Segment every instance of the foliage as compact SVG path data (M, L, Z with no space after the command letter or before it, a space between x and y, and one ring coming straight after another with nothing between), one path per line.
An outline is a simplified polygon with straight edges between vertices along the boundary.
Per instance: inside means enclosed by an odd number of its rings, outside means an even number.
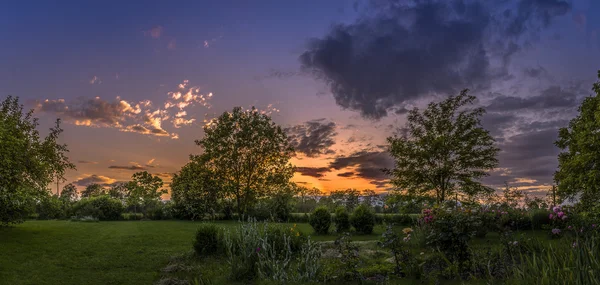
M496 158L499 149L494 146L494 138L481 125L480 118L485 112L484 108L464 109L475 102L476 97L467 94L468 90L464 90L457 96L452 96L442 102L436 103L432 102L422 113L416 108L410 111L405 135L388 138L390 152L395 161L395 169L386 171L393 176L392 183L399 188L408 190L409 194L424 195L429 195L432 190L438 203L457 193L470 196L493 191L492 189L481 184L478 179L488 175L487 171L497 166L498 162Z
M258 277L262 279L270 279L278 282L308 280L315 277L319 270L320 247L309 239L305 239L302 233L294 227L290 229L270 225L265 223L262 227L253 219L248 222L242 224L233 231L225 233L224 239L228 262L231 269L231 279L236 280L252 280Z
M339 254L339 260L342 265L342 269L340 273L345 279L352 280L358 280L362 281L364 278L358 270L361 260L360 262L359 247L352 243L349 233L343 233L334 243L334 244Z
M65 202L74 202L77 200L78 194L76 186L71 183L70 183L66 185L65 185L62 190L60 194L60 199Z
M77 202L73 207L73 211L75 215L80 217L87 216L91 216L98 219L103 221L114 220L119 220L124 210L124 206L120 200L112 198L107 195L100 196L88 198L84 198Z
M293 198L296 193L297 189L295 188L295 184L290 183L290 184L280 188L276 190L271 194L267 200L267 203L269 210L275 221L287 221L293 210L294 206L293 202Z
M347 207L348 211L352 211L359 204L359 200L360 192L354 189L348 189L346 190L336 190L331 192L329 196L336 207L342 206Z
M226 112L204 127L204 138L195 142L204 149L203 157L207 160L219 181L220 186L226 193L235 197L238 213L245 213L260 198L266 195L271 190L279 186L286 185L293 174L293 168L289 161L294 152L283 130L273 122L270 117L253 108L246 111L239 107L235 107L232 112Z
M410 251L408 250L406 244L410 241L413 230L411 228L407 228L403 229L403 236L394 231L393 227L390 225L388 225L387 229L382 235L379 245L383 248L390 250L394 259L395 267L395 273L401 276L405 276L406 273L404 268L410 266L409 264L412 260L410 255Z
M552 224L551 223L551 219L549 218L550 212L550 211L543 209L539 209L531 211L530 215L532 227L534 230L538 230L543 228L544 226Z
M331 225L331 215L328 209L324 207L317 207L310 216L309 222L312 227L317 234L327 234Z
M33 210L35 201L45 196L46 186L55 179L63 181L66 170L75 168L65 155L68 151L66 145L58 143L58 137L63 131L60 127L60 120L56 121L55 126L51 128L49 133L45 138L41 138L37 129L38 119L33 117L33 110L23 113L23 106L19 104L18 97L9 96L0 104L0 158L0 207L0 225L7 225L22 222L24 217Z
M505 186L502 192L501 200L503 205L506 207L512 208L516 208L524 196L524 192L517 189L519 188L515 187L510 187L510 185L509 184L505 182Z
M375 215L370 208L365 205L359 205L354 211L350 217L350 223L355 229L358 233L366 234L370 234L373 232L373 228L375 223Z
M481 222L476 215L472 215L469 210L440 208L442 207L436 207L432 210L426 212L424 220L427 233L427 244L438 248L446 257L450 261L457 264L462 268L470 266L470 260L471 256L469 250L469 243L476 232L477 228L481 226Z
M84 191L81 192L81 197L84 198L96 197L107 194L106 193L106 189L101 185L96 183L92 183L92 184L87 185L84 190Z
M60 219L65 217L65 211L64 202L60 198L55 195L48 195L45 197L43 197L37 206L38 219L44 219L42 220L51 219Z
M600 200L600 165L596 162L600 161L600 151L598 143L600 139L598 131L600 127L600 70L598 74L599 81L594 84L592 89L597 95L585 98L580 107L578 116L570 121L569 127L559 129L559 137L555 144L564 151L558 155L559 166L554 178L558 185L557 193L560 198L565 199L570 199L577 198L585 203L593 204Z
M118 183L115 183L111 186L107 192L108 195L112 198L118 199L122 201L126 201L128 197L129 194L128 183L122 182Z
M195 251L197 255L201 256L205 256L215 254L220 252L224 252L225 246L223 241L224 235L223 230L219 227L213 224L201 224L198 228L193 246Z
M350 222L349 215L345 207L337 207L335 211L334 221L337 233L341 233L346 232L350 230Z
M175 203L175 207L181 216L194 220L201 219L207 215L213 217L220 209L219 199L223 198L223 194L215 177L215 174L204 159L200 156L191 156L189 162L177 173L174 176L171 183L171 200Z
M167 193L167 190L160 188L163 186L163 182L161 178L157 176L154 176L146 171L133 173L132 180L127 185L128 190L127 200L127 204L134 207L134 211L137 212L138 206L142 206L142 211L146 216L147 210L147 205L149 205L156 201L160 201L161 195Z

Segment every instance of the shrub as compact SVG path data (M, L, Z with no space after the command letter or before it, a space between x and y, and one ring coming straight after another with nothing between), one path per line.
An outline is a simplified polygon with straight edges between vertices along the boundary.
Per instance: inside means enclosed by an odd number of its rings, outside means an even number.
M293 227L273 226L265 223L262 227L254 220L247 222L232 231L225 233L223 238L226 252L231 271L231 279L249 281L257 278L274 280L279 284L291 281L308 281L315 280L316 276L320 269L320 260L321 250L320 245L304 238L302 234Z
M38 219L62 219L65 215L65 210L64 203L57 196L53 195L44 198L37 206Z
M344 207L337 207L335 211L335 215L334 220L337 232L340 233L348 231L350 228L350 224L349 215Z
M355 209L350 218L350 222L355 229L359 233L366 234L370 234L372 233L375 221L375 215L366 205L361 205Z
M544 225L550 225L551 221L549 217L550 212L546 210L542 209L538 209L540 210L535 210L531 212L531 218L530 216L532 227L533 229L537 230L542 229Z
M329 230L331 223L331 215L328 209L324 207L317 207L310 216L309 222L310 224L317 234L327 234Z
M120 200L112 198L107 195L103 195L101 196L86 198L82 199L75 204L73 210L76 216L82 217L83 216L90 216L102 221L111 220L120 220L124 209L123 203Z
M195 251L197 255L201 256L210 255L220 252L224 249L223 238L223 233L222 229L212 224L201 224L196 233L195 240L193 246Z

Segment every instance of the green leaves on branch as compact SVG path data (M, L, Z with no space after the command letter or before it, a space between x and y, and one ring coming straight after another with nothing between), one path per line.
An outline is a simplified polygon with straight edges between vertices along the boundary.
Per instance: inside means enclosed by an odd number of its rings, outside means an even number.
M585 98L579 109L579 115L570 121L569 127L559 129L559 137L555 144L564 151L558 157L559 165L558 170L555 174L554 178L558 185L558 189L557 194L561 199L580 198L579 200L585 202L596 202L600 200L600 101L600 70L598 74L599 81L594 84L592 89L597 95Z
M402 135L388 138L390 152L395 161L395 169L386 171L393 176L392 183L400 190L405 190L410 194L424 196L433 195L439 203L455 194L459 194L471 197L479 194L488 193L494 190L481 184L478 180L483 177L488 175L488 171L497 166L498 162L496 157L499 150L495 145L495 141L488 131L481 126L480 118L486 111L482 108L467 108L475 102L476 97L468 95L468 90L464 90L457 96L452 96L438 103L432 102L423 112L416 108L409 112L407 124Z
M58 119L45 138L41 138L36 128L39 124L38 119L33 117L33 110L23 113L23 106L19 104L18 97L9 96L0 104L0 225L6 225L21 222L26 214L34 208L34 202L46 194L48 184L54 180L64 181L64 177L66 170L75 168L74 164L70 163L66 155L68 151L66 144L58 144L58 137L63 131L60 127L60 120Z

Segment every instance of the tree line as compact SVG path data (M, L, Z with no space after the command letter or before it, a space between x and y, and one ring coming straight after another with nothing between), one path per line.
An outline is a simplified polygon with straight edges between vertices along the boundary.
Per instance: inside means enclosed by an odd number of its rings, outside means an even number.
M312 189L306 189L290 181L295 169L289 160L296 154L284 131L267 115L254 108L247 110L237 107L230 112L225 112L204 126L204 137L194 142L202 149L201 154L191 155L189 161L173 178L171 185L171 199L176 210L187 218L199 219L219 214L255 215L258 208L272 215L284 216L291 211L290 199L306 197ZM396 192L411 197L428 197L436 204L451 200L475 201L493 194L495 190L483 184L480 180L498 165L497 155L499 150L494 139L480 123L486 109L474 106L477 98L464 91L439 102L432 102L423 110L415 108L409 112L406 124L399 134L387 138L388 149L395 162L394 168L381 170L389 175ZM37 130L38 122L31 111L25 113L17 98L9 96L0 107L0 223L5 225L21 221L42 197L48 194L48 185L53 181L64 181L65 171L76 168L67 158L67 146L56 141L62 132L59 119L45 138L41 138ZM555 143L563 152L558 156L559 166L554 178L557 186L555 193L559 200L578 198L591 205L600 200L600 150L597 143L600 139L600 80L592 88L596 95L585 98L579 109L579 115L571 121L568 127L559 130L559 140ZM136 211L145 203L158 200L164 192L162 179L145 172L135 173L130 182L105 189L98 185L89 186L81 193L82 197L106 195L119 199ZM357 194L351 191L343 194L345 203L353 207ZM61 196L73 197L74 191L70 185ZM327 198L336 199L337 192Z

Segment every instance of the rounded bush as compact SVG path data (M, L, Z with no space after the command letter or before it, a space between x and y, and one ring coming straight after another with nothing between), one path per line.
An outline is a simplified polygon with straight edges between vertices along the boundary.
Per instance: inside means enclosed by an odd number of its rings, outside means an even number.
M211 255L216 253L223 249L224 249L223 240L223 233L222 229L212 224L201 224L197 231L193 247L196 253L201 256L206 255Z
M315 209L311 215L310 214L309 222L317 234L327 234L329 230L331 223L331 215L329 211L326 207L320 207Z
M82 199L75 204L73 210L76 216L91 216L100 220L120 220L124 211L124 206L122 202L118 199L112 198L107 195L106 195L96 197Z
M351 225L355 228L358 233L365 234L370 234L373 232L373 228L375 223L375 214L365 205L361 205L355 209L350 218Z
M350 228L350 224L349 215L344 207L337 207L335 211L335 215L334 220L336 228L336 232L340 233L344 232L347 232Z

